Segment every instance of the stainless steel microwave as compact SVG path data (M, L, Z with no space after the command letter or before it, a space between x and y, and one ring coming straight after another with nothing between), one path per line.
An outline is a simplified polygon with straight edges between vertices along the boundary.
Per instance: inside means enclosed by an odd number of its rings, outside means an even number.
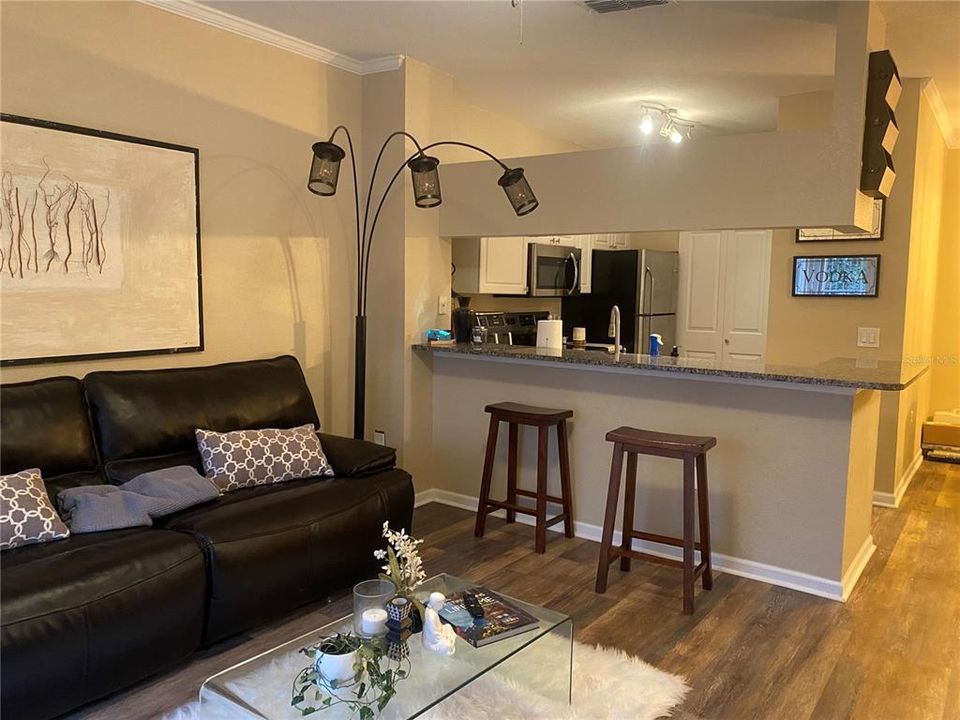
M550 296L557 297L579 295L581 286L581 249L572 246L552 245L531 243L528 247L528 295L533 296Z

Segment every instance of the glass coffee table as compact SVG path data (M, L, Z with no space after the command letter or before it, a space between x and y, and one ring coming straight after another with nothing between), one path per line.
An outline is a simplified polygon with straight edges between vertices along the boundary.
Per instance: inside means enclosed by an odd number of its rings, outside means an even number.
M504 681L556 703L571 703L573 623L568 616L509 597L503 597L540 620L538 628L477 648L457 637L455 655L447 657L437 655L423 648L420 634L413 635L407 642L410 656L402 661L410 675L396 684L396 694L376 717L385 720L396 720L434 715L431 710L461 691L474 692L486 703L496 702L497 683ZM304 717L300 709L291 705L293 683L300 671L312 664L310 658L299 651L318 642L321 637L353 631L352 615L307 633L208 678L200 688L201 717L214 719L229 718L264 720L291 720ZM476 585L445 573L426 580L417 591L424 600L431 592L439 591L448 596ZM339 720L357 717L356 710L345 704L334 704L307 715L318 720Z

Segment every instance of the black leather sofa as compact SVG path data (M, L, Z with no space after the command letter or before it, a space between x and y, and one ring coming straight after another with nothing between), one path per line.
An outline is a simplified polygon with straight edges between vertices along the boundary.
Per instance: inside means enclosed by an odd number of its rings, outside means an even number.
M280 616L376 572L373 550L382 546L381 526L388 519L393 527L411 527L413 500L412 477L395 466L395 451L370 443L322 434L320 439L337 476L238 490L163 519L153 527L83 535L0 552L0 716L25 720L52 718L176 665L200 648ZM55 378L0 386L0 472L7 474L39 466L52 499L65 487L106 482L121 483L146 470L188 463L202 472L193 429L225 430L319 424L316 412L297 359L286 356L275 359L180 369L91 373L85 379Z

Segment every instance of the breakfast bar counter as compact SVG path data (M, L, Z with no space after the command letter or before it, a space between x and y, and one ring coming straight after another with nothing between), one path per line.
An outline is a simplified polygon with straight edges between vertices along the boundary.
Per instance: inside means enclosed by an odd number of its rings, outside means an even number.
M572 365L605 370L644 373L664 373L753 382L787 383L833 387L895 391L903 390L925 372L925 366L910 366L896 362L839 358L815 365L790 365L743 361L721 361L621 353L619 360L610 352L599 350L567 349L559 350L511 345L491 344L473 345L469 344L439 345L415 344L412 349L423 352L446 353L478 359Z
M601 535L612 448L604 439L609 430L624 425L663 432L717 437L709 459L710 499L714 568L838 600L846 599L874 551L871 522L881 391L900 391L918 378L926 368L879 361L834 360L808 367L621 354L619 361L603 350L552 350L502 345L427 346L413 345L413 361L429 378L431 461L416 477L439 500L476 509L488 418L483 409L487 404L506 401L573 410L568 426L576 535L598 541ZM679 465L668 458L640 457L635 517L637 526L662 535L677 535L681 522ZM521 440L520 485L530 487L537 467L536 442ZM495 467L492 498L505 496L505 465ZM636 548L677 558L677 550L635 541ZM550 467L550 494L558 494L558 468ZM548 545L565 542L562 536L549 534ZM619 573L614 570L609 581L614 588ZM497 451L498 460L506 457L506 446Z

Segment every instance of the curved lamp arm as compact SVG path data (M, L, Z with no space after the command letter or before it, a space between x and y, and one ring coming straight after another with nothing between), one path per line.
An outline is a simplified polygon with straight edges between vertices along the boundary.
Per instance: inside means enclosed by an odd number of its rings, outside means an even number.
M356 159L351 135L348 128L343 125L338 125L332 132L328 142L332 142L337 132L342 130L346 136L350 153L354 192L355 210L356 246L358 259L361 255L362 249L361 230L359 208L358 179L356 168ZM357 280L357 306L359 309L361 302L362 292L359 269L358 267Z
M378 156L371 179L371 190L367 197L367 209L364 220L364 231L366 241L362 258L358 257L358 264L362 262L362 271L364 291L362 295L362 303L357 306L361 308L360 314L366 315L366 289L369 267L370 251L378 218L388 195L392 187L409 162L434 147L449 145L469 148L485 155L500 165L505 172L510 169L498 158L488 151L477 146L458 141L438 141L421 147L413 136L403 131L397 131L387 138ZM411 155L405 160L393 175L382 194L370 226L369 234L366 233L367 213L374 180L380 160L387 143L393 137L401 134L410 138L418 148L418 152Z

